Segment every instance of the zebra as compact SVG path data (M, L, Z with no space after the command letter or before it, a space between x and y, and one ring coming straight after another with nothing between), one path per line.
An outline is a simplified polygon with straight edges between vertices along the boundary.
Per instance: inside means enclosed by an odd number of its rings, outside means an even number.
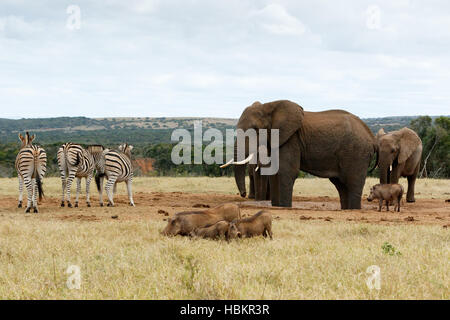
M103 180L106 175L107 179L105 188L109 201L107 206L114 206L113 196L118 182L126 182L130 206L135 206L132 195L132 189L133 169L131 159L131 152L134 146L126 144L119 145L118 151L110 150L104 150L99 165L99 171L96 176L96 182L99 193L100 201L101 205L103 205L102 192L103 194Z
M67 207L73 207L70 200L71 186L74 178L77 177L77 190L75 203L75 207L78 207L79 197L81 189L81 180L84 176L86 180L86 202L88 207L90 207L90 185L97 162L99 158L98 154L103 152L103 146L94 145L88 147L88 150L84 149L81 145L69 142L62 145L58 150L57 155L58 167L59 167L62 184L62 194L61 207L65 206L64 197L67 192Z
M31 144L36 137L35 133L31 137L27 131L24 138L19 132L19 138L22 143L21 148L18 153L16 158L15 165L18 174L19 184L19 197L18 208L22 208L23 194L23 186L25 185L28 194L27 199L27 207L25 212L29 213L31 209L31 205L33 205L33 212L38 214L38 204L36 199L37 193L39 196L39 201L41 201L44 194L42 185L42 181L46 171L47 156L45 151L41 146Z
M105 150L105 147L102 145L88 145L87 150L93 156L95 165L95 168L98 172L99 168L99 163L101 159L103 151Z

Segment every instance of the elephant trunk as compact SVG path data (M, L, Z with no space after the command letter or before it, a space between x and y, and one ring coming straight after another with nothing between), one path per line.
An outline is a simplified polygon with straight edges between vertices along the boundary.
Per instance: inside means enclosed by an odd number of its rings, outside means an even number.
M234 165L234 172L236 184L240 193L241 197L246 197L245 173L246 168L246 164L242 164L244 165ZM234 149L234 161L237 161L237 144L235 144Z
M382 184L386 184L390 183L390 168L391 164L389 162L385 161L381 161L379 166L380 172L380 183Z

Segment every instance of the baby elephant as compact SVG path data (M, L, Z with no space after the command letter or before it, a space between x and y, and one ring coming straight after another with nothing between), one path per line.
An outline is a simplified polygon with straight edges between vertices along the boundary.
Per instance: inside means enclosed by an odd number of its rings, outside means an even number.
M207 238L215 239L220 238L224 238L228 239L228 234L229 222L222 220L223 221L218 221L217 223L201 228L195 228L190 234L191 237L198 236L196 237Z
M400 212L400 204L404 191L402 185L398 184L377 184L371 188L369 197L366 200L371 201L375 199L379 199L379 207L378 211L380 212L384 201L386 202L387 211L389 211L389 202L391 201L395 202L394 210Z
M254 215L250 217L246 218L233 220L230 224L228 230L228 235L230 238L243 237L250 237L259 235L263 235L265 237L270 236L270 239L272 239L272 229L271 231L272 223L272 218L270 213L266 211L259 211Z

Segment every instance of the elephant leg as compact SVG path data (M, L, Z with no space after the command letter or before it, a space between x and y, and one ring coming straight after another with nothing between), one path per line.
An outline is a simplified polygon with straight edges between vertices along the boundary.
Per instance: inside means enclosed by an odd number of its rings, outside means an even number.
M409 202L415 202L415 183L419 169L419 165L417 165L413 175L407 177L408 184L408 188L406 197L406 201Z
M293 178L289 173L281 173L280 176L280 201L279 206L282 207L292 207L292 201L293 187L297 176L296 174Z
M264 197L262 195L262 178L260 172L262 170L259 170L254 172L254 178L255 196L255 200L259 201L264 200Z
M274 206L279 206L280 202L280 189L279 176L277 173L276 175L270 176L269 179L270 186L271 192L271 205Z
M295 168L293 171L292 168L285 168L288 166L282 167L280 164L280 168L277 174L269 177L270 181L271 198L271 202L272 206L287 207L292 207L292 201L293 187L296 179L298 175L299 168ZM279 163L282 163L281 158Z
M363 189L364 185L365 177L360 181L352 181L352 183L348 184L347 183L348 197L348 209L361 209L361 201Z
M361 209L361 200L363 187L349 187L348 190L348 209Z
M251 199L255 199L255 187L254 174L250 172L252 170L249 165L249 177L250 182L249 193L248 198Z
M347 191L347 209L361 209L361 201L363 189L366 179L366 173L370 163L370 158L368 158L367 161L356 161L351 163L347 163L347 165L341 173L340 180L345 186Z
M269 194L269 198L267 198L268 193L269 177L270 176L260 175L259 173L256 187L256 194L255 198L259 201L270 200L270 192Z
M329 179L334 185L336 188L339 194L341 207L342 210L348 209L348 195L346 186L337 178L335 177Z
M274 157L278 157L278 172L270 177L270 184L271 200L272 206L292 207L293 186L300 170L300 158L301 160L300 141L298 135L292 135L288 142L283 145L278 151L270 156ZM267 196L265 192L263 196Z
M267 187L266 198L265 200L271 200L270 185L269 181L269 177L267 177L267 181L265 182Z
M268 176L264 176L262 175L260 180L261 184L261 200L270 200L270 192L268 192L269 187L267 186L269 185L268 180L269 177ZM269 198L266 197L269 195Z

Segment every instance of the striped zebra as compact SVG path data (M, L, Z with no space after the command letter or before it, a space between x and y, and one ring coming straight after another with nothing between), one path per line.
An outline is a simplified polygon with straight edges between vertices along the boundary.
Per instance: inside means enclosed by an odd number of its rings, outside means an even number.
M29 213L32 205L34 213L38 213L38 204L36 198L38 194L41 201L44 194L43 192L42 181L46 171L46 166L47 158L45 150L41 147L33 144L32 143L36 136L34 135L30 136L27 131L25 137L19 133L19 138L22 143L21 148L16 158L15 165L18 174L19 184L19 200L18 207L21 208L23 199L23 186L25 185L28 194L27 199L27 207L25 212Z
M93 157L94 159L95 164L95 168L98 172L99 170L99 163L101 159L103 151L105 150L105 147L102 145L88 145L87 150Z
M67 206L72 207L71 201L70 201L71 187L73 181L76 176L77 180L77 189L75 207L78 207L79 197L81 190L81 179L86 178L86 202L88 207L90 207L90 183L92 179L97 162L99 160L104 149L103 146L94 145L88 147L88 150L84 149L81 145L69 142L64 144L58 149L57 158L62 184L62 194L61 207L65 206L64 197L67 192Z
M99 171L96 176L96 182L99 192L100 202L103 206L102 192L103 194L103 180L106 175L107 180L105 188L109 201L107 206L114 206L113 196L115 191L116 183L125 181L126 182L130 206L135 206L132 195L132 189L133 169L131 159L131 153L133 146L126 144L119 145L118 151L110 150L105 150L99 163Z

